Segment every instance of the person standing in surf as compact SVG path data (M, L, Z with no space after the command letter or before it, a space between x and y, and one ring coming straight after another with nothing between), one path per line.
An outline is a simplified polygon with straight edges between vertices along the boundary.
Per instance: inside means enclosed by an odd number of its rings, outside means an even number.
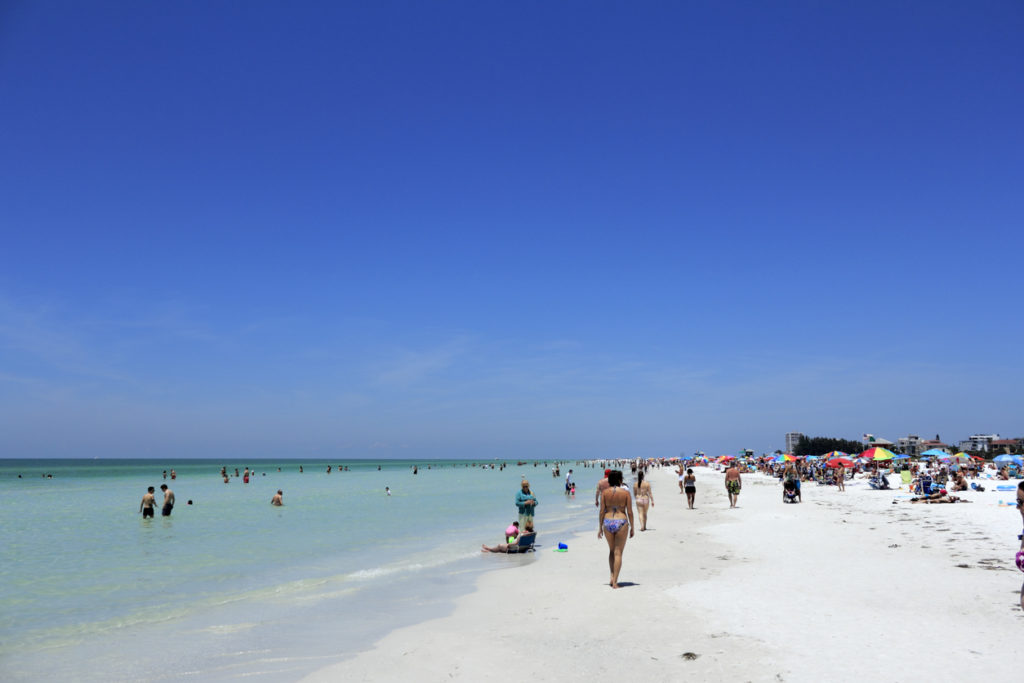
M163 492L164 496L162 510L162 516L170 516L175 502L175 496L172 490L165 484L160 487Z
M149 486L140 503L140 511L142 514L143 518L150 518L154 517L155 499L155 487Z
M517 492L515 499L515 503L518 509L519 515L519 522L520 528L524 528L529 524L532 526L535 508L538 503L536 497L532 494L528 481L524 478L521 483L521 490Z

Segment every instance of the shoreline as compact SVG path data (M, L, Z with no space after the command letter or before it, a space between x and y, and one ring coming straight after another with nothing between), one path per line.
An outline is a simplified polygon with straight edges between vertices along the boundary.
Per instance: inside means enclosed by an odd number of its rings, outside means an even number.
M546 537L540 525L536 557L493 557L495 561L521 564L482 573L469 593L457 598L450 615L393 630L372 648L306 676L303 681L508 680L525 676L541 680L582 680L604 675L626 675L666 681L695 675L702 679L798 681L875 679L908 680L923 676L1016 679L1004 655L1014 650L1024 617L1019 605L1021 578L1012 561L1020 519L1015 509L995 508L996 488L967 497L974 505L893 505L906 491L873 492L858 480L845 491L805 484L803 505L783 505L778 481L761 475L746 475L738 509L729 510L720 473L699 467L696 510L688 511L671 468L650 470L655 499L646 530L627 541L619 591L607 587L607 545L597 537L597 509L593 508L593 531L566 539ZM568 542L567 553L553 552L559 541Z

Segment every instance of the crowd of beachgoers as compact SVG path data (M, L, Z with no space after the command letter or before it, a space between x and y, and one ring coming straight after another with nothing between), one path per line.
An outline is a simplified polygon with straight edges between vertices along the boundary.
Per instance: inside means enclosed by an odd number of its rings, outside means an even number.
M688 508L693 510L696 493L695 468L711 468L724 473L724 483L730 508L737 507L743 483L743 475L757 473L777 480L781 486L781 502L796 504L803 502L803 485L832 486L843 492L847 481L860 478L873 489L906 491L905 501L912 504L951 504L972 502L954 494L970 490L983 492L987 485L1016 491L1016 505L1024 520L1024 480L1015 487L998 483L1022 477L1020 456L1010 456L994 461L964 454L956 454L940 457L908 458L880 448L873 448L855 456L835 452L821 456L800 457L782 453L758 458L739 458L732 456L638 460L623 460L581 464L585 467L604 467L604 477L596 484L594 502L598 509L598 536L608 542L609 585L616 589L626 542L637 530L646 531L649 508L654 505L654 495L646 475L651 468L671 467L677 476L679 492L685 494ZM521 552L532 547L534 535L534 510L538 502L524 477L515 501L520 516L505 532L505 543L481 549L492 552ZM576 496L576 485L571 468L565 476L565 495ZM1020 550L1016 558L1017 567L1024 571L1024 536L1022 532ZM552 467L552 476L561 476L560 465ZM626 470L632 474L632 487L626 483ZM1022 586L1021 605L1024 609L1024 590Z

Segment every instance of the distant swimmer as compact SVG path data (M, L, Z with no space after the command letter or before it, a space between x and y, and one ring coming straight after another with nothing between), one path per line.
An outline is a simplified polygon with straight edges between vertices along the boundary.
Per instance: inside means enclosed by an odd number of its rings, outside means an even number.
M164 494L164 497L162 511L162 516L170 516L175 502L175 496L172 490L165 484L160 487Z
M391 496L392 494L392 493L389 487L387 486L386 485L385 490L387 496Z
M271 504L275 506L283 506L283 497L282 499L283 494L282 490L278 490L276 494L272 497Z
M171 480L176 480L176 472L173 468L172 470L171 468L170 475Z
M143 518L154 517L155 499L154 493L156 488L149 486L147 492L143 497L140 504L140 511L142 514Z

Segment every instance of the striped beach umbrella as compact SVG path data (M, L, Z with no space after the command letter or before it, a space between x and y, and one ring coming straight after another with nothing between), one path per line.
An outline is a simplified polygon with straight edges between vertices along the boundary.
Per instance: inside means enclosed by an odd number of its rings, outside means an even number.
M870 460L877 461L890 460L896 455L887 449L879 447L873 447L861 453L860 457Z
M849 455L844 452L834 450L823 455L821 459L829 460L837 458L845 458Z

